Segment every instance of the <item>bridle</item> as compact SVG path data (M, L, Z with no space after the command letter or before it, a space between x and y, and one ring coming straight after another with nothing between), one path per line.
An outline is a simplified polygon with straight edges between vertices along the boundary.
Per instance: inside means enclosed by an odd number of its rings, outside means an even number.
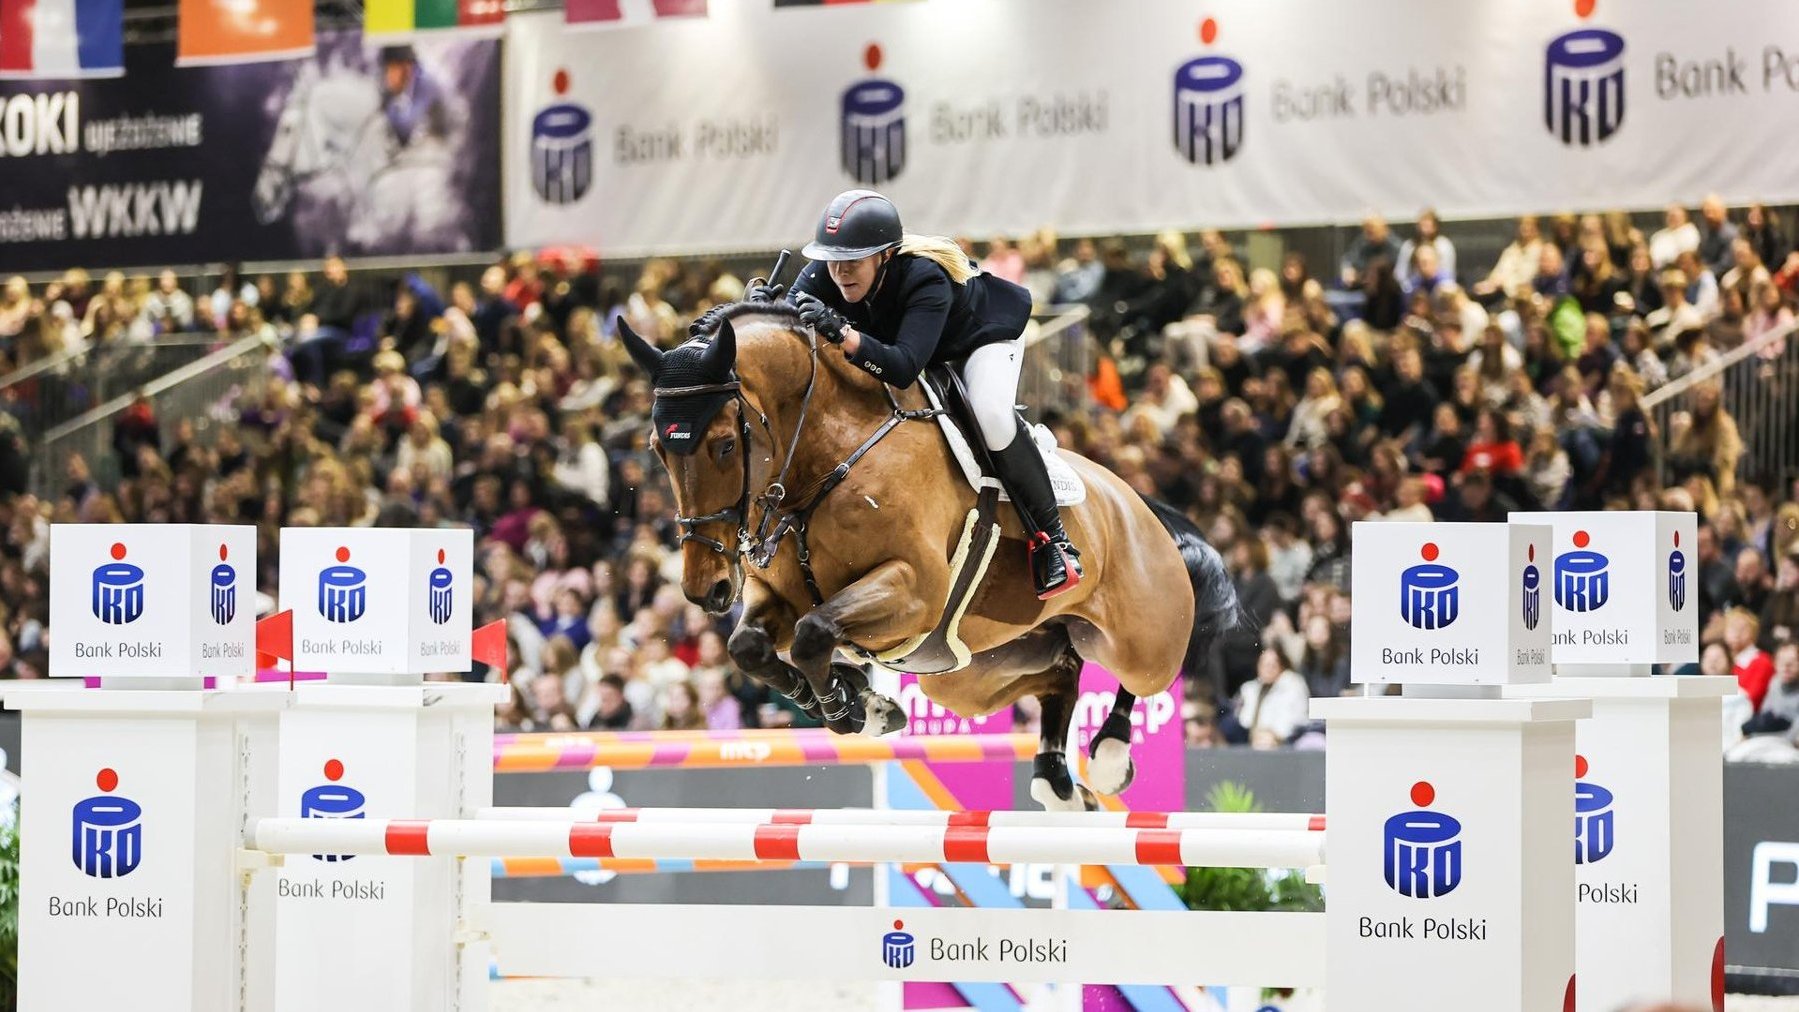
M894 410L852 454L791 498L801 505L785 506L790 496L786 485L807 422L810 404L817 386L819 349L817 334L808 332L810 370L794 433L775 479L758 495L752 496L753 481L751 459L753 431L750 421L752 413L766 434L771 450L776 446L773 429L766 415L749 402L738 379L712 384L653 389L653 396L674 398L729 393L736 402L743 463L741 490L735 504L704 515L682 516L677 510L676 521L682 531L678 545L693 541L727 558L732 554L722 541L698 533L696 528L706 523L737 522L738 554L765 571L771 564L784 537L793 533L801 573L816 606L824 600L810 562L807 526L812 512L874 446L902 422L933 418L941 412L934 408L903 410L885 382L881 386ZM759 507L762 513L752 533L749 522L752 507Z

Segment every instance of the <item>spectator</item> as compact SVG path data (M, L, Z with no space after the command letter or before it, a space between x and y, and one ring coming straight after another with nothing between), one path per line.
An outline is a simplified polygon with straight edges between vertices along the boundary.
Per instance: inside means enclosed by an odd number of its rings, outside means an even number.
M1649 251L1646 246L1638 245L1631 249L1627 257L1627 269L1621 280L1621 290L1617 306L1637 318L1647 317L1664 306L1661 279L1654 269Z
M1404 267L1401 284L1405 294L1409 297L1419 292L1433 294L1441 288L1454 283L1454 274L1440 262L1436 246L1424 245L1416 248L1410 257L1399 261Z
M1255 677L1245 682L1239 690L1234 707L1221 723L1221 729L1226 740L1234 744L1248 744L1257 749L1275 748L1285 743L1303 727L1307 719L1309 694L1305 679L1290 669L1278 650L1268 647L1261 652L1256 662Z
M1788 554L1778 558L1773 588L1760 614L1763 635L1766 643L1799 642L1799 556Z
M1326 614L1314 613L1307 618L1304 625L1304 645L1297 672L1303 678L1312 697L1335 697L1349 694L1351 676L1348 653Z
M1699 229L1691 222L1687 209L1677 204L1669 204L1665 211L1665 225L1650 236L1649 245L1653 266L1658 269L1670 268L1682 252L1698 251L1700 243Z
M1706 195L1701 204L1701 216L1704 226L1697 250L1698 256L1707 270L1716 276L1721 276L1731 268L1733 260L1732 246L1739 234L1736 225L1729 220L1728 212L1722 199L1715 193Z
M528 687L530 692L531 704L529 717L531 725L525 730L535 730L565 732L579 729L573 709L567 702L563 678L540 675L529 680Z
M1773 672L1773 665L1771 657L1756 644L1759 634L1759 621L1756 616L1740 608L1733 608L1725 614L1723 624L1723 641L1732 658L1732 671L1742 689L1758 712L1763 704Z
M697 705L703 713L706 727L714 731L731 731L740 729L744 726L741 702L728 691L726 671L721 667L716 665L697 667L694 677Z
M1750 292L1750 311L1744 322L1744 342L1756 342L1768 338L1760 353L1765 358L1772 359L1779 358L1785 351L1787 340L1785 334L1791 331L1794 321L1793 311L1783 298L1779 289L1769 279L1753 283ZM1779 331L1782 337L1767 337Z
M1727 270L1722 275L1719 281L1721 289L1737 293L1743 297L1746 305L1751 302L1754 289L1758 285L1772 286L1772 276L1760 257L1753 242L1740 236L1731 244Z
M1740 234L1751 242L1760 261L1771 269L1783 263L1793 248L1782 227L1779 215L1761 203L1753 203L1746 209L1743 227Z
M636 729L635 713L625 694L625 680L616 673L606 673L596 681L594 712L583 726L593 730L621 730Z
M1491 408L1483 408L1477 415L1473 437L1464 454L1460 470L1464 474L1480 471L1497 478L1513 477L1520 472L1524 464L1522 449L1512 436L1510 422L1504 414Z
M1363 288L1375 262L1384 262L1392 269L1401 262L1399 245L1392 237L1387 223L1380 215L1370 214L1363 221L1360 233L1350 244L1344 255L1341 265L1341 281L1345 289Z
M1096 246L1091 238L1083 238L1076 241L1072 256L1058 265L1056 282L1053 291L1052 301L1057 304L1087 303L1097 295L1106 270L1098 260Z
M166 269L159 274L156 288L146 301L145 311L159 333L193 330L195 316L195 309L192 297L180 287L179 280L174 271ZM0 324L0 333L4 333L4 326Z
M1009 238L1001 236L993 239L989 244L987 256L982 260L980 265L982 270L997 277L1022 285L1025 277L1025 263L1021 252L1014 246Z
M1760 549L1753 546L1745 546L1738 549L1735 559L1733 591L1726 603L1730 607L1743 609L1759 617L1770 603L1774 588L1774 582Z
M1416 224L1414 236L1400 245L1395 262L1404 265L1412 264L1417 250L1428 247L1433 250L1436 265L1443 279L1453 282L1457 275L1456 251L1452 242L1441 234L1440 219L1434 210L1428 208L1421 212Z
M1540 268L1542 244L1537 216L1527 215L1519 219L1514 240L1503 249L1497 262L1487 277L1473 286L1473 295L1483 300L1511 299L1526 291Z
M1743 445L1734 419L1724 410L1721 400L1721 389L1715 381L1694 386L1691 392L1692 411L1677 415L1672 422L1668 466L1675 482L1684 481L1689 475L1700 474L1706 476L1721 494L1730 494L1735 488L1737 462L1743 451Z
M693 686L684 680L666 684L662 691L662 719L659 727L663 730L704 730L707 726L707 713L701 708L700 700Z
M1720 312L1722 306L1720 289L1716 277L1703 264L1697 252L1688 250L1681 253L1676 260L1676 265L1684 274L1688 281L1686 296L1703 321L1708 322Z
M1575 267L1570 289L1584 313L1609 315L1619 310L1618 296L1626 290L1624 280L1619 274L1602 239L1595 239L1582 246L1579 259Z
M1688 275L1678 268L1671 268L1660 273L1660 286L1663 307L1645 315L1645 322L1655 334L1655 346L1659 351L1671 349L1677 336L1682 333L1703 328L1706 319L1688 299Z
M1781 643L1773 655L1773 671L1768 689L1757 716L1766 726L1783 735L1790 743L1799 727L1799 643L1789 641Z

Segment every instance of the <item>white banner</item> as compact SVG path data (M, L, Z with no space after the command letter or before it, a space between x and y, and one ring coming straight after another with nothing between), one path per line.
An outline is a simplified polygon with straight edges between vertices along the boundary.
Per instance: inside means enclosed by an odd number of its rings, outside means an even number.
M1068 0L962 0L778 10L754 0L713 6L713 16L609 33L569 30L555 13L508 18L506 151L507 237L512 246L585 241L612 255L776 248L802 240L833 193L862 182L894 197L912 230L987 235L1053 226L1067 234L1348 222L1371 210L1406 218L1428 203L1450 218L1573 208L1652 207L1717 191L1733 202L1799 200L1799 135L1789 128L1799 87L1799 9L1780 0L1731 0L1702 4L1530 0L1477 4L1395 0L1380 4Z

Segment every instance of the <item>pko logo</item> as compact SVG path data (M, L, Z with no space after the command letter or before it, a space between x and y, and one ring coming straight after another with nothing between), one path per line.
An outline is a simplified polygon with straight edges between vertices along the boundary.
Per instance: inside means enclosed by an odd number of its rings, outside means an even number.
M892 80L872 78L850 85L841 95L840 146L842 170L855 180L868 186L878 186L898 176L904 169L907 153L904 90ZM872 42L864 51L864 63L870 73L877 72L882 61L882 49Z
M329 783L308 789L302 794L299 817L308 819L321 818L352 819L365 818L365 797L360 791L338 782L345 772L342 761L332 758L324 764L324 774ZM350 860L354 855L315 855L316 860L335 863Z
M236 587L237 576L234 568L228 564L228 547L222 543L219 548L219 564L212 569L210 581L210 613L216 625L229 625L235 616L237 600Z
M430 617L435 624L441 625L447 623L453 614L453 573L443 566L447 554L440 548L437 553L438 567L430 571L428 585L428 606Z
M1175 70L1173 92L1173 140L1176 148L1189 163L1211 165L1221 163L1233 158L1243 143L1245 90L1243 84L1243 67L1239 62L1226 56L1209 54L1196 57ZM1217 22L1207 17L1200 25L1199 33L1202 43L1210 47L1217 37Z
M1667 559L1668 579L1667 583L1668 599L1671 608L1676 611L1682 610L1686 602L1687 593L1686 558L1680 548L1680 534L1676 530L1673 534L1673 547Z
M76 866L88 877L111 879L126 876L138 867L142 858L142 809L137 802L111 794L118 786L118 777L114 769L102 768L96 776L96 786L104 793L77 802L72 809L72 857Z
M1615 847L1615 830L1613 806L1614 795L1607 789L1584 779L1589 771L1588 761L1582 756L1577 755L1575 761L1576 784L1575 789L1576 814L1575 821L1575 858L1577 864L1589 864L1598 862L1610 854Z
M883 962L890 968L903 969L911 966L915 960L915 936L903 930L903 920L894 920L894 931L883 934Z
M317 604L320 615L328 621L336 623L347 623L357 621L365 614L367 603L366 573L361 569L348 565L350 553L347 547L340 546L335 554L338 565L328 567L320 572Z
M1410 797L1417 810L1402 812L1385 820L1383 836L1384 878L1388 886L1403 896L1419 899L1441 897L1453 891L1461 883L1463 872L1460 822L1447 814L1428 810L1435 798L1434 786L1421 780L1411 788Z
M1400 612L1405 621L1417 629L1429 631L1445 628L1454 623L1459 614L1459 573L1449 566L1435 563L1440 553L1436 543L1425 543L1419 552L1425 563L1409 567L1401 573Z
M1582 28L1561 35L1552 40L1546 50L1544 112L1546 129L1564 145L1586 147L1606 141L1622 127L1625 111L1624 38L1606 29ZM1576 0L1576 14L1584 20L1592 15L1596 0Z
M531 177L533 189L545 202L561 205L579 201L590 189L593 173L593 156L591 130L592 116L584 107L564 100L540 110L532 119ZM552 83L554 92L559 98L567 94L571 79L566 69L558 69Z
M1587 531L1577 530L1571 538L1576 550L1558 555L1555 560L1555 598L1558 605L1567 610L1579 613L1594 611L1604 606L1609 598L1609 559L1601 553L1588 549L1591 539Z
M113 561L97 568L93 571L91 604L94 615L104 623L119 625L131 623L141 617L144 606L144 573L141 568L125 562L127 550L123 543L114 543L109 551Z
M1522 602L1522 618L1526 630L1534 630L1539 623L1541 613L1540 590L1541 577L1539 568L1534 565L1535 547L1533 543L1527 547L1527 564L1522 573L1521 580Z

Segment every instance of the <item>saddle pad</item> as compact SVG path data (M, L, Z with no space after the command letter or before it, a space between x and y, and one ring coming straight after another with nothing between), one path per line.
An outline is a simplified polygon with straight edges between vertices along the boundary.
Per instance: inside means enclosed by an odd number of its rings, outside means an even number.
M996 480L984 474L959 425L944 408L943 401L933 382L923 376L920 386L924 389L932 407L939 411L936 419L956 460L969 484L978 492L991 485L999 492L1000 501L1010 501L1010 497ZM1083 483L1073 469L1057 452L1054 436L1045 426L1038 424L1027 428L1045 464L1055 495L1057 505L1063 507L1078 505L1084 501L1086 491Z

